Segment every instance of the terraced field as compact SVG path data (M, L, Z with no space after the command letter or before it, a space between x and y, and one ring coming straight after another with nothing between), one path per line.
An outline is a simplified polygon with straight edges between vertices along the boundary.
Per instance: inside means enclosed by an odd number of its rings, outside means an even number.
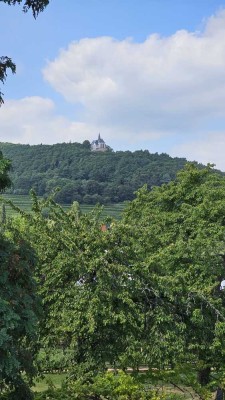
M16 206L25 211L30 212L31 210L32 204L30 196L26 195L15 195L3 194L2 197L13 202L15 206ZM118 203L120 204L115 204L104 206L102 214L102 217L109 216L114 217L112 218L120 219L122 212L124 208L124 203ZM92 210L94 206L92 205L85 205L81 204L81 209L83 213L87 213L91 211ZM6 205L6 212L7 216L12 216L16 214L16 211L13 209L8 205ZM69 209L70 205L62 205L65 210Z

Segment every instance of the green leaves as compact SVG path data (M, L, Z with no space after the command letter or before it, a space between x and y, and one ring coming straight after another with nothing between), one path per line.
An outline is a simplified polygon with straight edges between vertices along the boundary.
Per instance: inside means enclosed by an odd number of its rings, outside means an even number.
M94 399L99 400L103 399L114 400L150 400L171 399L172 397L164 395L158 395L153 391L145 388L145 387L137 378L123 372L119 372L115 374L111 372L108 372L96 375L93 379L85 381L85 378L67 382L59 391L50 389L46 393L40 394L35 397L38 400L55 399L64 399L73 400L77 399L82 400Z
M131 200L135 197L134 192L145 184L150 188L156 185L161 185L165 180L166 173L168 182L168 170L169 172L169 180L174 179L178 170L186 163L185 159L174 159L165 154L152 154L147 151L125 152L91 152L89 148L79 143L64 143L52 145L38 145L34 146L8 143L1 143L1 149L6 157L12 160L13 169L11 175L14 185L14 193L19 194L28 194L31 188L35 190L37 194L41 196L50 194L55 188L60 187L61 190L57 193L55 198L57 202L70 204L74 201L86 204L99 204L121 203L127 200Z
M4 191L6 188L11 186L11 181L8 175L8 173L11 167L11 162L7 159L4 158L1 151L0 152L0 192Z
M191 351L195 357L215 367L223 365L223 345L222 335L218 335L218 322L223 323L225 317L224 306L224 296L219 289L221 279L224 275L224 249L225 185L225 178L215 173L210 166L200 170L193 164L188 164L184 170L179 173L175 181L149 192L144 188L138 192L137 197L127 208L124 217L124 221L129 228L132 236L131 243L138 260L129 261L140 271L144 285L152 295L152 310L145 311L151 346L148 351L151 360L152 349L165 362L178 361L182 354ZM222 352L219 356L219 347ZM213 342L217 348L216 353Z
M130 249L125 245L117 245L119 235L123 233L123 227L118 231L117 225L112 226L109 231L101 231L100 213L101 209L96 208L90 215L81 215L78 207L75 203L67 213L51 199L39 202L34 198L34 215L25 216L16 222L26 238L35 249L39 260L39 267L37 273L37 278L39 286L39 293L43 299L44 317L41 324L43 344L65 348L70 348L73 352L73 361L79 363L94 363L96 369L104 369L107 362L114 364L122 353L126 352L132 341L132 335L135 337L142 323L142 318L139 306L136 302L136 286L139 281L135 281L131 276L127 259ZM48 218L43 216L42 209L48 207Z
M182 363L190 363L199 369L200 384L207 383L211 366L218 369L224 366L224 307L225 303L224 292L219 290L220 281L224 276L224 255L225 178L217 174L209 167L199 170L191 164L181 172L175 181L149 192L146 187L137 192L137 198L129 204L121 221L112 223L107 231L101 230L100 207L87 215L80 213L78 204L74 204L67 213L51 199L40 201L34 196L34 213L16 221L24 237L35 249L39 262L36 276L44 310L44 317L41 322L42 345L68 350L72 356L70 361L77 377L89 371L104 371L108 364L119 367L137 369L142 362L151 368L166 369ZM9 274L15 274L13 263ZM42 211L48 208L47 217Z
M42 12L49 3L49 0L0 0L9 5L23 4L23 11L26 12L30 9L31 9L34 17L35 19L41 11Z
M8 233L8 239L0 233L0 335L0 380L5 390L9 387L17 390L18 386L24 385L25 391L25 384L22 384L25 374L29 380L35 373L33 364L38 334L38 321L37 317L39 313L38 299L36 294L35 283L33 275L34 259L34 255L28 244L22 238L18 231L11 229Z
M3 84L5 82L7 75L7 70L10 69L12 73L15 73L16 71L16 67L15 65L9 57L5 56L1 56L0 59L0 80ZM3 98L3 94L0 90L0 106L4 103Z

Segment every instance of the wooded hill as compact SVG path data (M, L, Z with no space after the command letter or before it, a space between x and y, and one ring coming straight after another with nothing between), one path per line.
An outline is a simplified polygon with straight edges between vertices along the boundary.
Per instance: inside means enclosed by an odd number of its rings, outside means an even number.
M146 184L149 188L160 185L174 179L178 170L182 169L186 162L186 158L173 158L164 153L160 154L156 153L152 154L147 150L132 151L122 151L92 152L88 141L81 143L64 143L52 145L28 145L5 143L0 143L0 149L5 157L12 161L11 177L13 185L10 191L15 194L28 194L32 187L40 197L49 194L57 187L61 188L56 197L57 202L70 203L77 200L79 203L94 204L98 202L103 204L120 202L133 199L136 190Z

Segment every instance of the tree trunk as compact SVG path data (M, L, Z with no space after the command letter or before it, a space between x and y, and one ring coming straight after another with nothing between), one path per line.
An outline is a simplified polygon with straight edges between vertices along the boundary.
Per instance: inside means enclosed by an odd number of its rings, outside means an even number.
M208 384L209 383L210 373L210 367L207 367L198 371L198 381L200 384L200 385L204 386Z
M220 388L218 388L216 394L215 400L223 400L224 399L223 390Z

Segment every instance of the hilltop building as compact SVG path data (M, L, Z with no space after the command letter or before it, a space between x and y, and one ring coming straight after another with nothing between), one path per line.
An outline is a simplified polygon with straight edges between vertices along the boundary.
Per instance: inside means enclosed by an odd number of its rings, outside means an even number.
M91 144L91 150L94 151L105 151L109 150L109 146L107 146L105 142L101 137L99 132L98 138L97 140L93 140Z

